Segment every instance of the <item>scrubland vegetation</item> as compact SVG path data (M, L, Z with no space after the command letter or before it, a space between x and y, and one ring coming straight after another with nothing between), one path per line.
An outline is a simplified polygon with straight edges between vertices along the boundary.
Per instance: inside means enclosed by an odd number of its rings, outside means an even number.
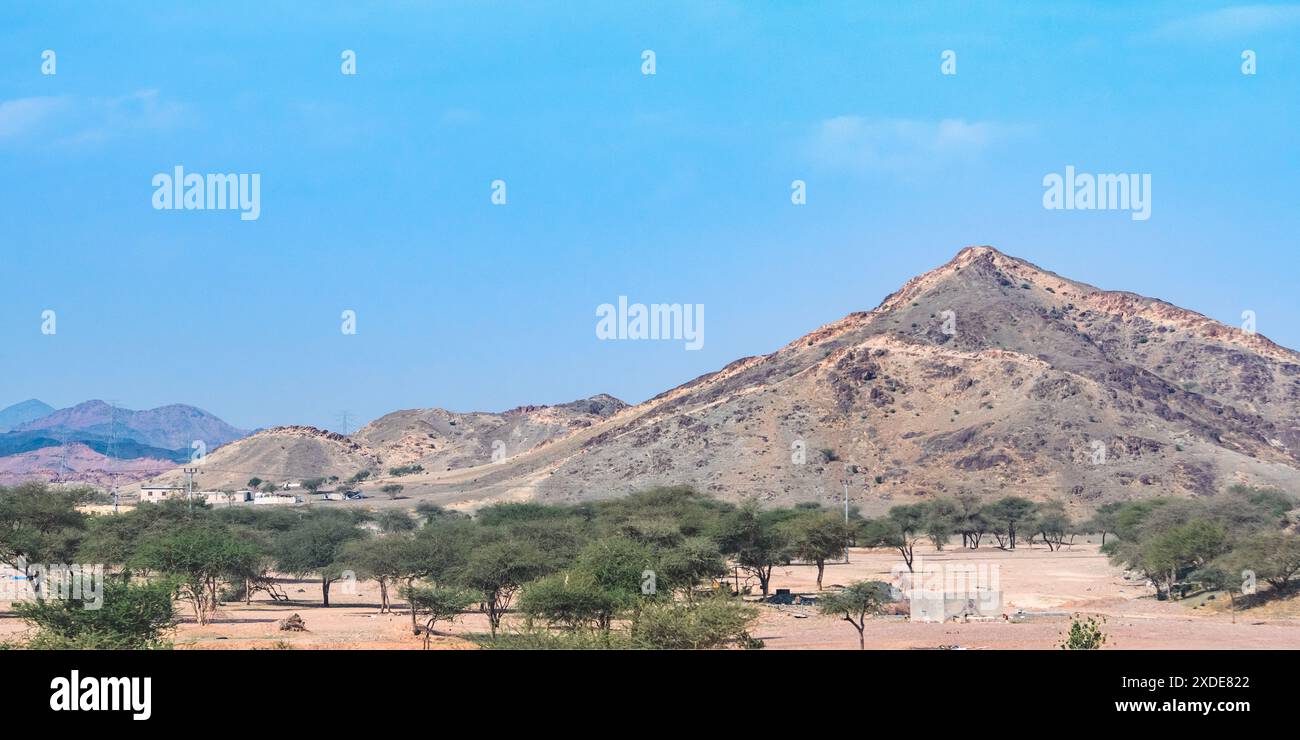
M751 501L731 505L685 488L659 488L616 499L571 505L512 503L485 506L471 516L423 503L412 512L389 509L378 513L347 505L286 508L242 506L212 508L182 499L143 505L116 515L87 516L75 508L91 494L33 484L0 490L0 561L16 567L34 563L102 563L108 568L104 610L83 610L74 602L50 599L16 604L15 611L33 627L28 647L163 648L176 621L175 602L199 625L212 621L222 603L251 600L256 593L276 601L289 600L275 577L284 573L319 580L324 607L329 607L330 585L352 578L376 581L380 588L380 612L409 611L411 634L425 639L470 610L486 615L487 630L473 639L486 648L662 648L761 647L750 635L759 610L742 596L770 593L773 569L796 561L816 568L819 591L826 563L843 559L846 546L893 548L910 568L917 543L925 538L936 547L994 547L1009 551L1035 544L1053 551L1069 548L1080 534L1101 534L1113 562L1148 578L1158 599L1178 598L1195 589L1241 593L1258 580L1270 594L1286 593L1300 567L1300 538L1294 533L1293 498L1277 492L1238 488L1207 499L1153 499L1101 506L1091 520L1075 521L1060 502L1039 503L1013 496L985 503L973 496L940 497L894 507L876 519L808 504L766 510ZM863 624L889 600L888 585L864 580L821 594L819 610L850 622L862 640Z

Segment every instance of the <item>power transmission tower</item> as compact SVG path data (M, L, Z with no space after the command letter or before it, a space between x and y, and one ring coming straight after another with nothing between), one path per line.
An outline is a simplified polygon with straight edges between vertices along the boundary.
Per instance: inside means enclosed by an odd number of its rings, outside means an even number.
M68 432L65 428L61 433L60 456L59 470L56 476L56 482L64 482L64 476L67 469Z
M349 434L349 425L350 411L344 410L339 413L338 417L340 420L343 435L346 436Z
M106 401L110 407L110 432L108 445L106 451L108 472L108 478L114 502L114 512L118 513L118 503L119 497L117 489L117 474L121 470L117 462L118 458L118 400L110 399Z

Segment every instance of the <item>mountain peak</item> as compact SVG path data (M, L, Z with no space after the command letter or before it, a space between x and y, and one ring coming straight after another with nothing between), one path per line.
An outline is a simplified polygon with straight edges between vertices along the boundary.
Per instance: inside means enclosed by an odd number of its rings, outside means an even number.
M146 410L134 410L112 405L100 399L83 401L71 407L48 413L13 426L13 431L29 431L46 430L66 436L78 433L90 433L116 439L128 439L169 450L189 449L194 440L202 441L211 449L244 436L245 432L196 407L177 404Z
M37 399L29 399L0 410L0 432L6 431L21 424L41 418L55 411L53 407Z
M957 262L972 259L981 256L990 255L1007 256L991 245L973 245L962 248L954 257L950 262Z

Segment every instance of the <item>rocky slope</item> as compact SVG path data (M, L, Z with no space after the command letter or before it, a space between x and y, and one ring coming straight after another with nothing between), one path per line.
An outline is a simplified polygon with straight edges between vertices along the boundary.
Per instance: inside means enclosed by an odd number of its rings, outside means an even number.
M942 492L1059 497L1085 509L1105 500L1157 495L1211 495L1234 483L1277 486L1300 492L1300 356L1267 340L1158 300L1077 283L988 247L965 248L946 265L913 279L871 311L852 314L763 356L746 358L656 397L573 437L469 477L430 481L430 493L448 501L472 502L483 497L573 500L612 495L655 484L686 483L731 499L751 495L772 501L839 500L847 479L854 501L873 509Z
M492 463L493 459L504 460L597 424L628 406L609 395L600 395L556 406L526 406L499 413L478 412L458 413L436 408L398 411L381 417L348 436L304 426L280 427L264 430L212 452L200 465L199 481L204 488L243 487L252 476L274 481L336 476L345 481L359 471L372 471L371 486L392 480L403 483L421 481L428 476L389 475L391 468L419 467L428 472L451 471ZM174 470L158 478L158 482L176 482L181 476Z
M631 408L605 396L552 408L527 408L501 414L453 414L438 410L403 411L383 417L345 440L332 441L341 458L283 446L281 455L243 453L261 434L212 454L209 465L231 469L232 481L264 466L302 475L349 474L361 466L423 465L424 472L400 478L414 499L468 507L495 500L576 501L621 494L656 484L688 484L731 500L750 495L773 502L840 501L847 480L853 501L869 511L946 492L1060 498L1079 510L1110 500L1160 495L1210 496L1236 483L1300 490L1300 355L1268 340L1161 301L1075 282L986 246L961 250L949 263L909 281L872 311L851 314L763 356L745 358ZM505 455L491 455L496 441L504 442Z
M26 452L0 457L0 485L8 486L34 480L43 482L84 484L108 489L117 486L126 486L151 477L176 465L172 460L147 457L124 459L107 456L82 443L71 443L66 445L44 447Z

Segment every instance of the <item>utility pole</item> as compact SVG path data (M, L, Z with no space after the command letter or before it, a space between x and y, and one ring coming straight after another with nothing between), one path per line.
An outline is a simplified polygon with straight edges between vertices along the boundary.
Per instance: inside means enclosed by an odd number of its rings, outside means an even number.
M849 490L850 480L846 478L841 481L844 489L844 521L847 526L849 523Z
M189 502L189 509L192 513L193 507L193 475L198 472L198 467L187 467L182 470L186 474L187 480L187 498Z
M849 492L850 478L846 477L841 482L844 488L844 519L847 531L849 527ZM848 542L846 540L844 552L844 563L849 564L849 551Z

